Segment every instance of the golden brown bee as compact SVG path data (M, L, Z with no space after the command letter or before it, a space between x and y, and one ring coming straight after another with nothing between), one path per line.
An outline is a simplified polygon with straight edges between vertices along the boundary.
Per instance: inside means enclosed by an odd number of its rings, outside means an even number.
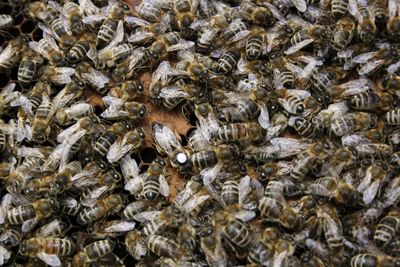
M133 100L143 95L144 91L144 89L143 82L139 80L129 80L114 87L110 89L109 95L118 98L126 100Z
M333 120L330 126L331 130L335 135L340 136L346 135L357 131L366 130L377 127L377 117L375 114L371 114L362 112L352 112L354 113L349 113L342 117L337 119Z
M126 196L122 195L112 194L96 201L96 202L92 207L88 207L83 209L78 216L77 221L79 224L84 225L96 221L100 219L104 216L109 213L115 213L122 209L125 205L126 201Z
M74 256L72 260L72 265L73 267L84 266L95 261L100 258L104 257L105 255L110 254L113 250L116 244L116 242L108 239L106 239L102 240L96 241L86 246L76 254Z
M82 21L82 13L81 9L78 4L72 1L66 1L63 6L62 9L62 14L68 19L72 33L78 35L82 33L84 29L84 27Z
M87 57L91 59L96 55L94 55L95 51L95 41L96 35L92 33L84 33L76 43L72 46L67 55L68 60L72 63L76 63L86 58Z
M72 184L71 183L71 178L75 175L82 171L82 167L80 162L78 161L72 161L66 165L64 169L57 173L53 178L53 180L50 186L53 193L60 193L67 189L71 188Z
M350 18L349 17L345 17L340 20L337 23L330 42L330 46L333 50L338 51L342 50L350 44L353 38L355 33L356 25L354 21Z
M190 157L190 161L194 170L201 170L208 167L213 167L219 162L224 163L229 162L236 159L240 154L239 148L235 144L227 145L223 144L218 146L213 150L200 151L191 155Z
M18 79L22 84L27 85L31 83L32 82L39 67L43 62L43 59L33 50L29 48L27 48L24 52L23 56L18 69Z
M233 123L224 125L218 129L214 137L217 142L232 142L242 140L248 140L254 142L263 138L264 134L263 135L263 130L259 124L250 122L248 123Z
M336 250L340 250L343 246L343 229L342 224L338 216L336 208L328 204L326 204L318 208L317 216L321 221L324 234L326 241L331 249Z
M56 9L55 9L51 6L41 1L36 1L29 4L27 11L27 14L33 19L37 19L42 21L49 25L53 20L59 16L59 15Z
M173 8L175 12L175 16L177 17L178 24L180 29L187 28L191 25L194 19L196 11L197 6L192 6L192 1L188 0L174 0L173 3Z
M275 18L267 7L263 6L258 6L256 5L251 1L244 0L246 1L242 1L239 7L239 14L241 14L245 20L250 22L256 24L264 26L268 26L272 25L275 21Z

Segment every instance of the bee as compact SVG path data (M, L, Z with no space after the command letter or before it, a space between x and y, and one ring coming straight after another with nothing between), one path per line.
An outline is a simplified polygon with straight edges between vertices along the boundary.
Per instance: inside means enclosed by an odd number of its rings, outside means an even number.
M364 173L362 173L363 177L358 185L357 189L363 196L363 200L367 205L371 203L377 196L382 183L386 180L389 174L389 168L383 161L377 160L372 163L368 167Z
M147 109L146 105L138 102L132 101L126 101L119 99L111 97L104 97L103 100L108 99L104 102L109 105L105 111L101 113L101 117L111 120L115 120L124 118L135 121L142 119L147 115ZM106 101L111 100L108 102Z
M82 11L79 5L78 5L72 1L66 1L63 6L62 9L62 14L68 19L69 25L70 28L72 33L76 35L82 34L83 30L84 30L84 26L82 22Z
M151 50L151 48L147 49L143 47L139 47L133 51L131 55L124 61L118 64L117 65L112 73L112 77L114 81L118 82L122 82L128 79L137 74L137 72L146 67L147 63L152 59L153 53Z
M92 60L95 59L96 54L95 45L96 35L92 33L84 33L80 38L71 48L67 54L67 59L72 63L76 63L80 61L81 61L87 57ZM69 2L66 3L66 4L70 3L74 4L75 3Z
M9 71L21 58L23 54L23 49L26 44L23 38L17 37L19 38L12 39L7 45L1 52L0 55L0 72L5 73Z
M75 69L76 75L79 80L95 89L96 91L102 95L106 95L107 94L109 90L108 85L110 83L110 79L107 75L102 72L97 70L92 67L87 63L80 63Z
M256 170L260 181L265 181L276 180L276 178L285 176L285 175L289 174L292 167L289 162L283 161L279 161L281 162L267 162L262 165L263 166L258 166Z
M266 32L258 31L256 31L251 33L246 42L246 49L245 47L246 55L248 60L256 60L267 53L266 52L267 48L265 44L267 41L267 36Z
M11 15L1 14L0 17L0 29L8 28L9 27L13 26L14 22L14 20L12 16Z
M296 180L303 180L313 167L315 167L314 165L323 160L328 156L327 151L324 144L320 142L316 142L309 147L304 151L298 155L294 162L294 166L290 173L291 177Z
M28 10L27 8L27 13L32 19L36 20L40 20L47 24L49 24L55 19L59 16L59 15L56 9L52 6L47 4L40 1L34 1L36 2L29 3Z
M135 130L127 132L123 137L119 137L115 142L115 143L111 145L107 154L107 160L111 163L115 162L121 159L126 154L131 152L140 148L144 141L145 135L142 128L136 128Z
M397 104L397 100L392 94L388 93L365 92L364 93L356 94L351 96L346 99L349 106L356 110L364 110L362 111L374 110L378 108L387 109L396 105Z
M380 248L383 248L389 245L389 244L394 238L394 237L398 232L400 228L399 211L397 210L392 210L387 213L385 217L383 217L377 226L375 230L374 237L375 244Z
M139 230L135 229L126 234L124 243L126 247L129 254L137 260L144 258L148 252L147 247Z
M29 171L34 168L39 167L40 163L41 163L39 158L31 157L26 157L23 162L10 172L10 173L6 178L6 188L9 193L20 193L23 189L29 176L30 176Z
M235 67L237 64L240 58L240 53L235 50L229 50L224 53L221 56L218 61L217 70L216 68L217 73L221 73L226 74L230 72L235 69Z
M359 37L363 42L370 43L375 39L376 31L375 18L372 13L372 6L362 6L358 3L350 8L349 9L350 13L356 17L358 23L357 28L357 32Z
M371 114L362 112L352 112L354 113L349 113L342 117L337 119L333 120L330 126L330 129L335 135L340 136L348 135L357 131L366 130L377 127L377 117L375 114Z
M325 163L325 161L322 166L322 170L326 170L329 175L338 176L339 176L346 167L350 167L355 161L355 157L350 149L344 146L345 147L338 148L334 153L330 161Z
M23 236L21 232L18 228L14 227L8 227L2 229L2 233L0 235L0 243L7 248L15 247L15 246L19 245L23 238Z
M86 246L73 256L72 261L72 266L76 267L79 266L83 266L86 264L95 262L96 260L105 256L113 251L116 245L116 242L109 239L102 239L104 240L99 240L92 243Z
M106 67L110 68L114 67L130 56L132 53L136 48L134 45L127 43L122 43L122 44L115 46L112 47L108 49L103 49L98 55L96 61L97 59L96 65L98 68L103 69Z
M248 29L248 25L239 18L232 20L230 24L217 36L211 44L211 49L218 49L225 45L229 45L233 43L237 42L247 37L247 36L250 32Z
M226 266L228 258L226 253L222 245L222 236L216 233L215 229L210 225L204 225L199 233L200 239L200 248L204 251L207 263L211 266Z
M50 62L50 64L57 66L60 66L65 64L65 60L63 52L60 49L54 39L50 36L47 36L43 38L38 42L34 41L29 42L29 47L35 51L46 59Z
M28 85L32 82L39 67L43 62L43 59L33 50L27 47L23 54L18 70L18 81L22 83L24 85Z
M104 216L109 213L115 213L122 209L125 205L126 201L126 196L124 195L110 194L112 195L107 196L96 201L96 203L91 207L87 207L82 210L79 214L77 219L77 223L81 225L85 225L91 223L100 219Z
M31 203L18 206L9 210L7 214L6 220L9 224L13 225L17 225L22 224L22 232L27 232L35 226L40 220L48 217L52 215L52 213L56 211L58 207L57 203L53 200L47 199L38 199Z
M291 117L289 120L289 125L293 127L298 134L303 137L311 138L315 136L319 133L319 129L318 128L312 121L312 120L304 118L305 117Z
M76 71L72 68L68 67L55 67L51 65L48 65L43 67L38 71L39 75L39 80L57 85L62 85L70 83L72 81L71 77L75 72Z
M25 186L24 191L28 197L33 198L38 198L43 197L50 192L50 185L53 181L54 177L51 175L47 175L47 176L36 178L29 181Z
M51 266L60 266L61 262L58 256L69 256L73 254L75 249L74 243L67 239L55 238L30 238L22 241L20 245L19 252L24 256L37 257L43 261Z
M64 168L53 177L53 180L50 185L51 189L53 193L60 193L67 189L71 188L72 184L71 183L72 177L82 171L82 167L80 162L78 161L72 161L67 164Z
M390 39L397 41L400 39L399 31L400 29L400 8L399 4L395 1L391 0L388 0L388 14L389 16L387 24L387 29L389 36Z
M84 117L94 116L95 111L93 106L87 103L79 103L75 104L70 106L70 107L59 110L55 115L54 120L57 124L62 125L70 125L77 121L78 120Z
M335 51L340 51L347 47L350 44L354 37L355 33L356 25L354 21L350 18L348 17L344 17L337 22L336 26L331 39L330 42L330 47ZM346 2L344 1L336 1L339 2Z
M308 186L308 190L314 195L323 197L334 198L338 203L343 204L349 206L353 206L358 204L360 197L358 193L354 187L350 184L344 181L338 179L334 177L323 177L316 180L312 184Z
M77 200L69 196L61 200L60 201L60 209L63 214L67 214L67 215L76 217L81 211L82 209L82 207Z
M364 253L366 254L358 254L351 259L351 267L358 267L356 266L368 267L377 266L375 267L388 266L397 266L398 264L398 258L396 258L384 255L379 255Z
M247 21L258 25L265 26L270 26L275 22L275 18L274 17L268 8L264 6L258 6L254 4L250 1L242 1L238 9L239 14Z
M299 31L292 36L289 41L291 46L285 51L285 55L290 55L298 51L303 48L312 43L317 44L321 43L328 39L331 35L331 31L330 31L329 27L322 25L309 25L309 27L305 29Z
M144 0L137 6L135 8L140 17L152 23L156 23L160 21L160 18L164 17L163 16L163 11L161 7L155 3L148 1Z
M275 221L279 223L286 228L291 229L298 227L301 221L301 219L294 209L289 206L284 198L283 194L283 190L284 186L281 182L275 181L271 181L267 184L264 195L265 196L260 199L258 208L261 212L261 216L270 221Z
M329 247L334 250L340 250L343 246L343 229L342 224L338 216L336 209L332 206L326 204L319 208L317 212L317 216L321 221L325 237Z
M173 9L177 18L179 29L183 30L185 28L189 28L191 25L194 19L197 7L196 5L199 2L187 0L174 0L173 3Z
M385 113L383 117L383 121L388 125L399 125L400 123L400 109L398 108L394 109L392 109Z
M54 107L53 109L54 104L52 103L47 95L43 94L42 97L42 101L37 110L33 119L32 126L32 140L33 140L40 143L44 143L48 138L50 134L51 130L50 124L52 117L54 114Z
M97 160L107 155L108 151L111 146L116 140L118 136L122 136L127 132L131 130L132 130L133 125L128 121L120 121L122 122L117 122L112 125L108 130L97 139L94 145L94 156Z
M250 123L233 123L224 125L218 129L214 137L217 142L233 142L243 140L247 140L255 142L262 139L264 136L262 127L257 123L248 122Z
M190 161L193 169L198 171L206 168L210 168L215 166L219 162L227 163L238 158L240 154L240 150L239 150L238 146L232 144L228 145L223 144L216 146L214 150L206 150L197 152L190 155Z
M150 251L159 256L164 257L175 259L178 257L178 253L179 251L178 244L174 241L169 239L162 236L153 234L145 238L145 243Z

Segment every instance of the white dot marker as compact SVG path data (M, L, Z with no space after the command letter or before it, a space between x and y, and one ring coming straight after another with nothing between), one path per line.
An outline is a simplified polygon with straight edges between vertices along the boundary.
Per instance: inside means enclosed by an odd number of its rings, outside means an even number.
M177 154L176 158L178 162L178 163L182 164L186 162L187 161L187 157L184 153L181 153Z

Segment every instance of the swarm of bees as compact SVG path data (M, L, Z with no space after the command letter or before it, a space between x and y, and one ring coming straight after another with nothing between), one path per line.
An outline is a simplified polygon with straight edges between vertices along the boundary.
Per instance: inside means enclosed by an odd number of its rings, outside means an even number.
M143 0L135 5L116 0L7 0L0 5L0 266L134 266L195 267L254 266L279 267L313 266L400 267L400 0ZM154 114L163 112L180 116L194 126L186 133L182 133L168 123L151 119ZM170 176L180 174L182 186L174 185Z

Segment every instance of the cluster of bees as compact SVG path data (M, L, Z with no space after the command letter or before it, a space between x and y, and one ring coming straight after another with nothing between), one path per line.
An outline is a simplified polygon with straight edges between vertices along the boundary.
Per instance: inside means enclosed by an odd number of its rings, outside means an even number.
M393 0L144 0L132 9L122 2L93 0L8 1L13 13L0 15L0 33L5 40L0 53L0 73L16 78L0 90L0 265L19 266L163 266L167 267L236 266L346 266L359 267L400 266L400 1ZM144 127L152 112L161 112L174 109L195 125L184 138L163 122L153 122L147 131ZM21 34L14 36L7 32L21 14L31 20L41 32L40 39ZM149 166L144 168L138 157L148 137L157 151ZM184 176L184 184L173 196L167 170L174 170ZM100 96L103 105L96 105L87 98L88 94ZM141 80L143 72L152 74L149 84Z

